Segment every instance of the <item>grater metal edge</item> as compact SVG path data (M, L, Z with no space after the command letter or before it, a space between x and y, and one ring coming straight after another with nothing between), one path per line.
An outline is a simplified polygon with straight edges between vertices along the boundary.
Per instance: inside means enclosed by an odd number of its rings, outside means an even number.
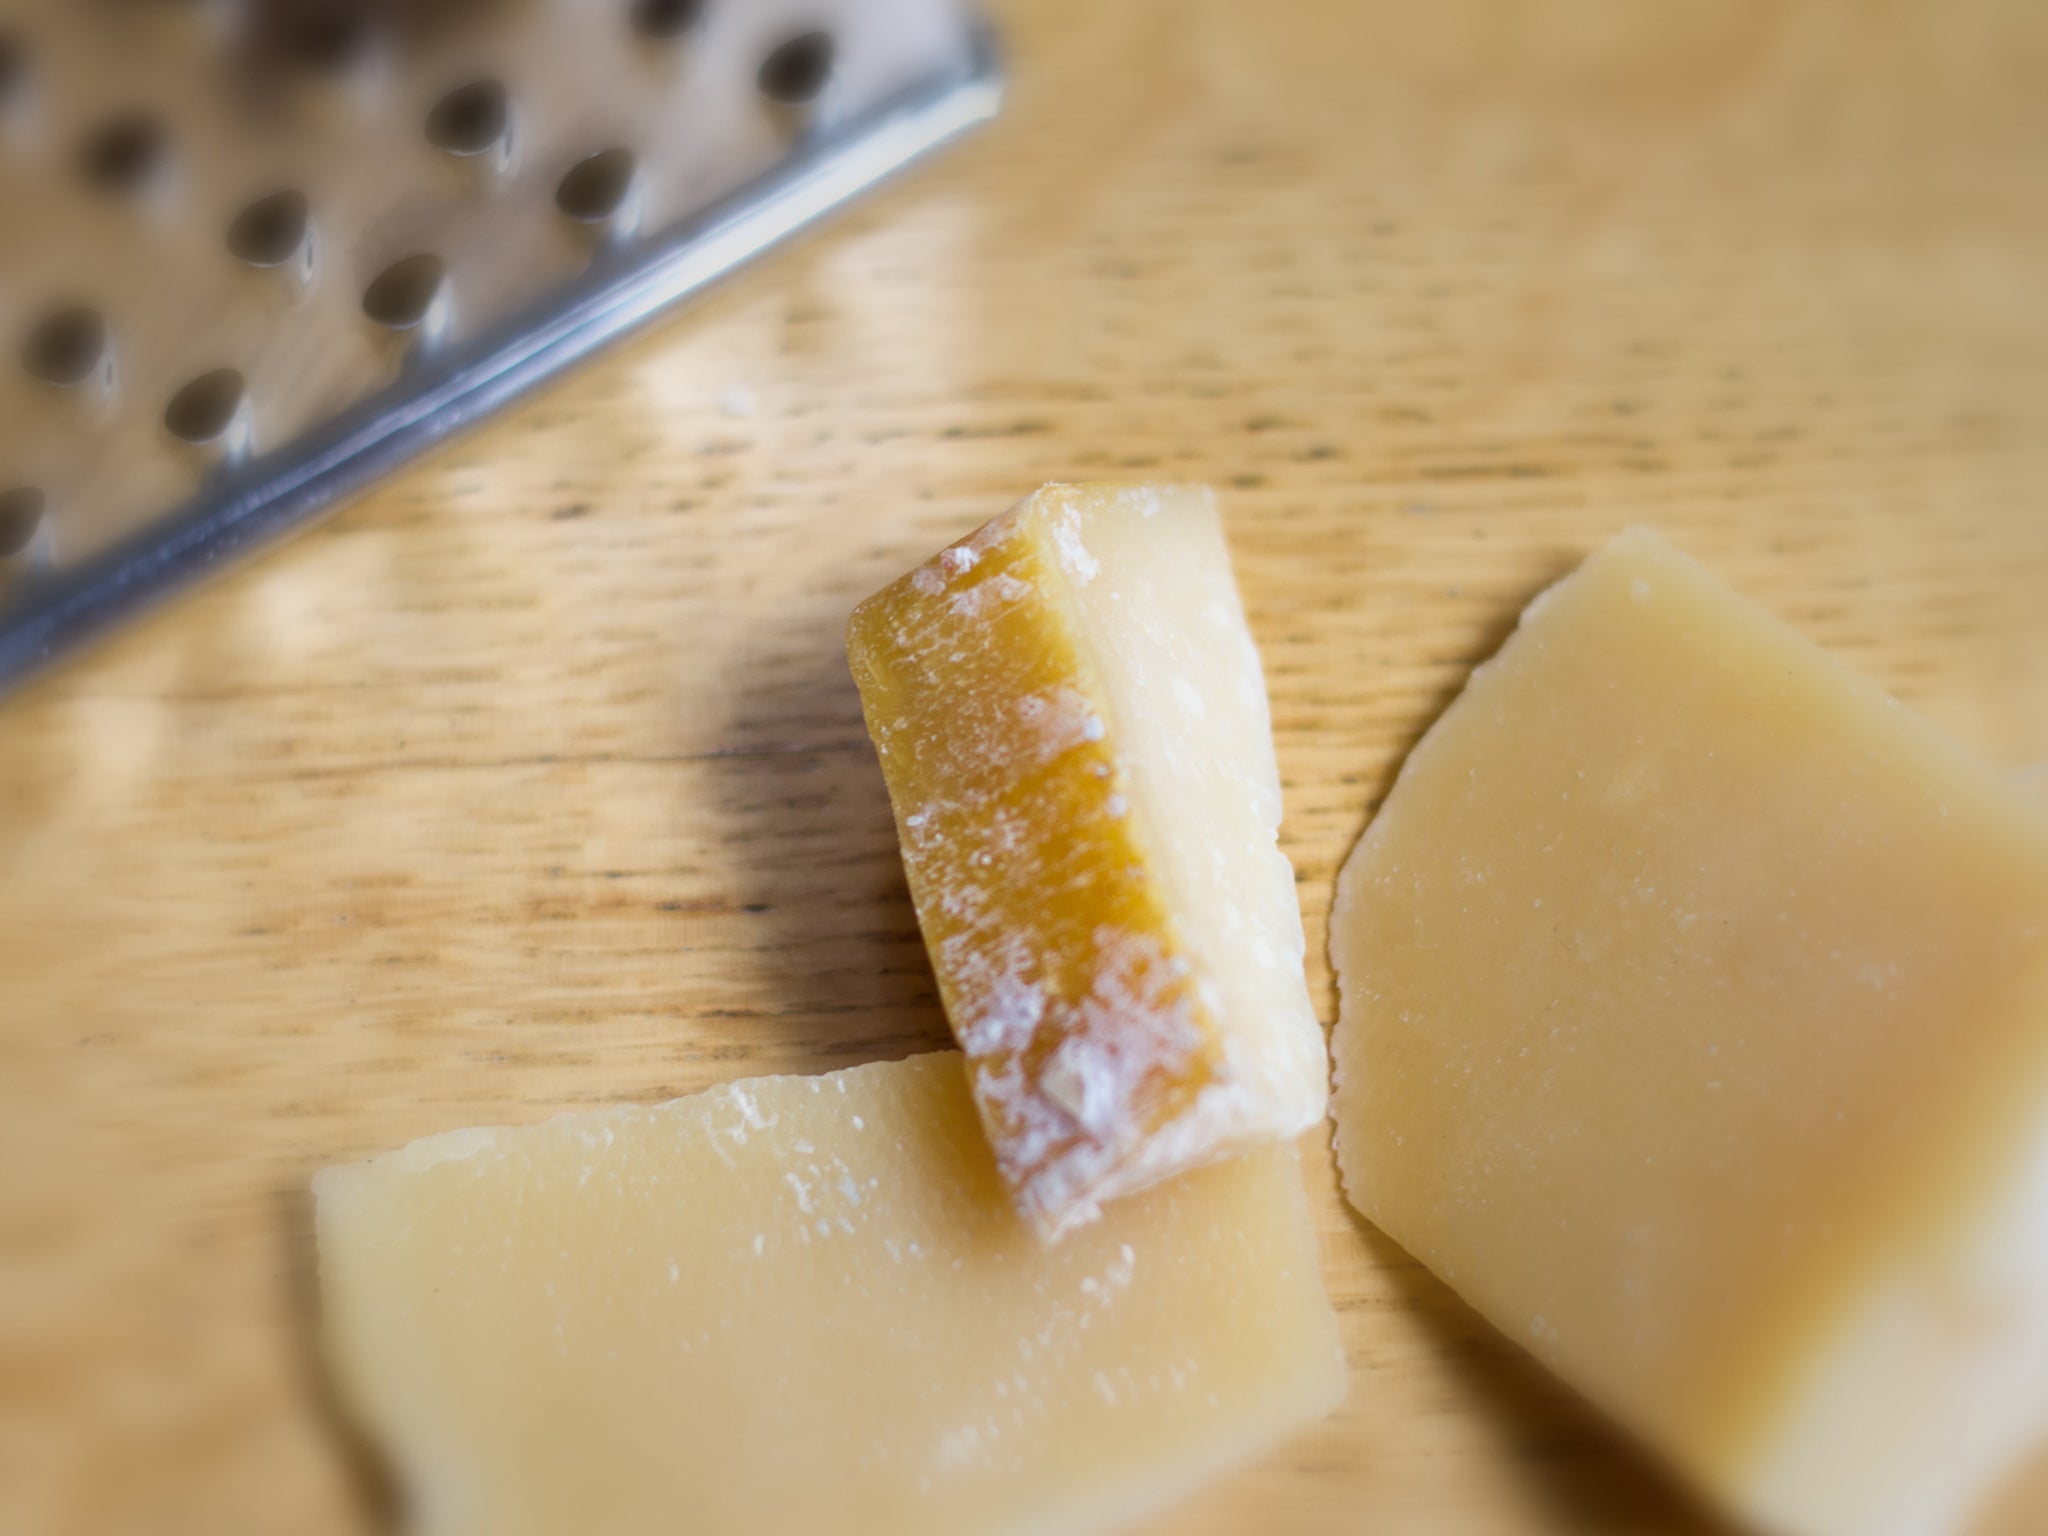
M270 453L224 470L181 506L103 553L46 580L0 615L0 694L17 687L128 620L338 509L377 480L498 411L667 310L679 305L998 114L1005 89L1000 50L992 27L976 19L963 67L916 84L799 145L788 157L738 191L655 236L593 263L582 275L464 345L424 360L386 389Z

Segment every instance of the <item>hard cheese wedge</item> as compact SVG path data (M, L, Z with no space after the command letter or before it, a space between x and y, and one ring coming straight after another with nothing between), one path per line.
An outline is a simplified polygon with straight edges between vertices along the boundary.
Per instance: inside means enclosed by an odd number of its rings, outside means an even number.
M1100 1203L1257 1139L1292 1136L1323 1115L1328 1059L1302 976L1303 936L1289 863L1276 846L1281 800L1264 688L1212 497L1204 489L1051 486L859 606L850 625L850 659L891 794L913 897L948 1015L971 1066L974 1094L1002 1171L1024 1213L1048 1233L1092 1216Z
M1421 742L1341 876L1331 935L1343 998L1336 1042L1340 1163L1351 1200L1499 1326L1666 1452L1708 1492L1768 1530L1865 1535L1950 1530L2048 1420L2048 832L2033 806L1905 711L1646 532L1626 534L1532 606L1515 635Z
M395 1462L422 1536L753 1536L786 1532L966 1535L1100 1529L1181 1493L1333 1406L1344 1373L1292 1147L1269 1147L1153 1191L1067 1244L1046 1248L1010 1209L977 1124L958 1055L945 1053L815 1077L755 1079L661 1106L568 1115L530 1129L462 1131L320 1175L315 1183L326 1330L343 1387Z

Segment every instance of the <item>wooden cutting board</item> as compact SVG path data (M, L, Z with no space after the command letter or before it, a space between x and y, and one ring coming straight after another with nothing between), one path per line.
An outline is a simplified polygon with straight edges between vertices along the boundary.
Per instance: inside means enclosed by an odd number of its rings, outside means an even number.
M2035 0L1943 4L1270 0L1018 0L1001 6L1017 77L1010 117L955 157L284 550L0 705L0 1532L20 1536L372 1530L375 1488L334 1426L309 1354L308 1176L318 1167L448 1128L917 1052L945 1041L841 643L854 600L1046 479L1174 477L1218 484L1271 686L1316 997L1335 1007L1321 943L1333 874L1409 747L1534 592L1624 523L1645 521L2010 770L2048 762L2048 20ZM1342 1205L1322 1146L1309 1170L1355 1380L1343 1412L1154 1528L1157 1534L1703 1529L1649 1466ZM2048 1520L2047 1484L2009 1501L2014 1532Z

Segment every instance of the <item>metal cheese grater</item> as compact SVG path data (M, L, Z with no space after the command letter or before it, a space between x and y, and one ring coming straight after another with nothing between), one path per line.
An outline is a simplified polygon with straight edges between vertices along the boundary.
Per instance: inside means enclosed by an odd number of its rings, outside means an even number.
M996 112L1001 89L991 39L962 0L11 0L0 0L0 334L11 348L0 360L0 687L19 679L85 639L320 511Z

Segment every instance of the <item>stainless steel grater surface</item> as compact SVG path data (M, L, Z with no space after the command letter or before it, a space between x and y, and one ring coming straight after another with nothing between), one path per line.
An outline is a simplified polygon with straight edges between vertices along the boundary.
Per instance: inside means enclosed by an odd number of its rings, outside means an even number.
M0 688L250 547L311 518L389 469L809 223L997 110L1000 86L990 36L960 0L20 0L0 0L0 334L11 346L0 362Z

